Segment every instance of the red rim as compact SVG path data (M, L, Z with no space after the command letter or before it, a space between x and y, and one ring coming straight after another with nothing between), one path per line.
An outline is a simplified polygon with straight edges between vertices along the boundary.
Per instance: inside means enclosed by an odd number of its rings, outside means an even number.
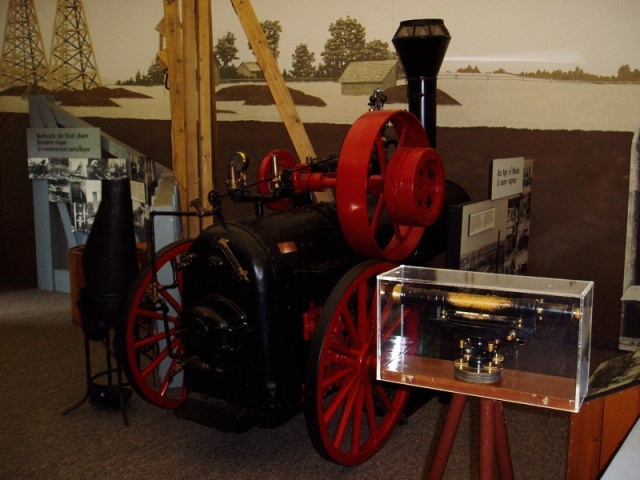
M353 124L346 137L341 151L336 174L336 203L341 226L347 241L354 250L364 255L398 262L404 260L415 250L427 225L416 221L406 224L404 218L393 218L394 211L389 211L388 203L392 195L400 198L400 205L394 210L404 212L408 201L412 203L417 191L407 196L403 191L404 187L397 177L399 173L407 176L409 184L414 183L419 166L427 163L433 167L440 161L440 168L432 168L436 176L421 185L436 197L433 202L429 202L429 211L426 215L422 206L418 216L431 222L439 216L444 194L444 170L441 166L441 158L429 146L428 138L422 126L416 117L407 111L375 111L364 114ZM386 125L397 134L397 144L392 155L388 159L382 132ZM402 163L413 158L410 170L394 168L393 173L388 180L387 166ZM391 219L391 232L381 235L386 217ZM393 183L391 187L387 185L390 179Z
M167 346L162 310L154 303L151 295L152 277L151 265L147 265L140 273L131 290L129 308L121 337L126 355L125 367L130 383L140 396L151 403L164 408L176 409L186 398L187 392L179 375L181 368L176 361L169 356L170 351L180 355L183 351L183 342L175 333L180 326L181 302L183 289L182 271L179 267L181 256L186 253L191 245L191 241L183 241L170 245L157 253L155 264L158 274L158 291L169 309L168 315L171 343L170 350Z
M330 460L343 465L355 465L366 461L381 449L390 436L401 417L409 395L409 387L376 381L376 318L377 298L375 294L376 275L393 268L394 264L372 260L364 262L347 273L332 292L324 307L312 340L307 378L305 410L307 425L312 442L320 454Z

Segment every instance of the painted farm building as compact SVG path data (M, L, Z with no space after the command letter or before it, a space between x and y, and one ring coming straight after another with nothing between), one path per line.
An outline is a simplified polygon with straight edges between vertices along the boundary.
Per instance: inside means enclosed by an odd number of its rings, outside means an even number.
M238 74L244 77L252 79L264 79L263 73L258 63L259 62L242 62L237 68Z
M339 79L341 86L341 93L344 95L370 95L377 87L384 90L396 86L396 60L383 60L381 61L361 61L351 62L347 67Z

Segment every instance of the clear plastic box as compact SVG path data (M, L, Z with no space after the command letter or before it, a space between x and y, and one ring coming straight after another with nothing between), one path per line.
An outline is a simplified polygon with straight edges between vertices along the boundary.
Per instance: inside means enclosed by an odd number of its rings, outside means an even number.
M574 412L578 411L588 389L593 288L593 282L401 266L377 276L378 299L377 318L377 379L386 381L462 394Z

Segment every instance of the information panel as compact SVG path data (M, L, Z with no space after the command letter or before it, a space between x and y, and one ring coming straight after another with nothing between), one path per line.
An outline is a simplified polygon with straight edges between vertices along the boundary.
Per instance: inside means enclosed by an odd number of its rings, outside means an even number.
M27 145L29 157L42 157L55 158L59 157L70 158L101 158L100 128L27 128Z

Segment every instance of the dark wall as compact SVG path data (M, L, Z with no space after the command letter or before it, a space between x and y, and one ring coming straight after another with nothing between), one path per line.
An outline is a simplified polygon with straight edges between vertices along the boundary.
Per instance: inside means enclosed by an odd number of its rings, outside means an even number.
M443 129L438 132L438 149L444 160L448 178L458 182L469 192L474 200L486 199L488 194L489 161L494 158L521 156L533 159L533 175L528 274L535 276L595 281L593 334L617 338L619 331L626 231L629 176L629 159L633 134L625 132L548 131L536 130L516 130L497 128Z
M35 255L32 188L28 175L26 132L28 125L28 114L0 113L0 290L32 288L37 287L37 273Z
M501 128L438 128L438 149L445 163L447 177L463 186L475 201L488 197L489 163L491 159L522 156L534 159L529 275L595 281L594 334L617 338L619 331L628 192L629 160L632 133L607 132L519 130ZM0 114L0 255L0 288L30 288L36 286L35 251L31 189L27 171L25 130L28 126L27 115ZM263 157L273 148L295 151L282 123L242 122L219 122L218 127L218 163L215 170L215 185L223 193L228 161L234 151L245 151L252 163L248 178L253 178ZM89 123L144 154L167 166L171 165L170 121L86 118ZM350 125L310 124L305 126L319 158L337 154ZM253 214L253 206L236 206L226 200L224 205L226 218Z

